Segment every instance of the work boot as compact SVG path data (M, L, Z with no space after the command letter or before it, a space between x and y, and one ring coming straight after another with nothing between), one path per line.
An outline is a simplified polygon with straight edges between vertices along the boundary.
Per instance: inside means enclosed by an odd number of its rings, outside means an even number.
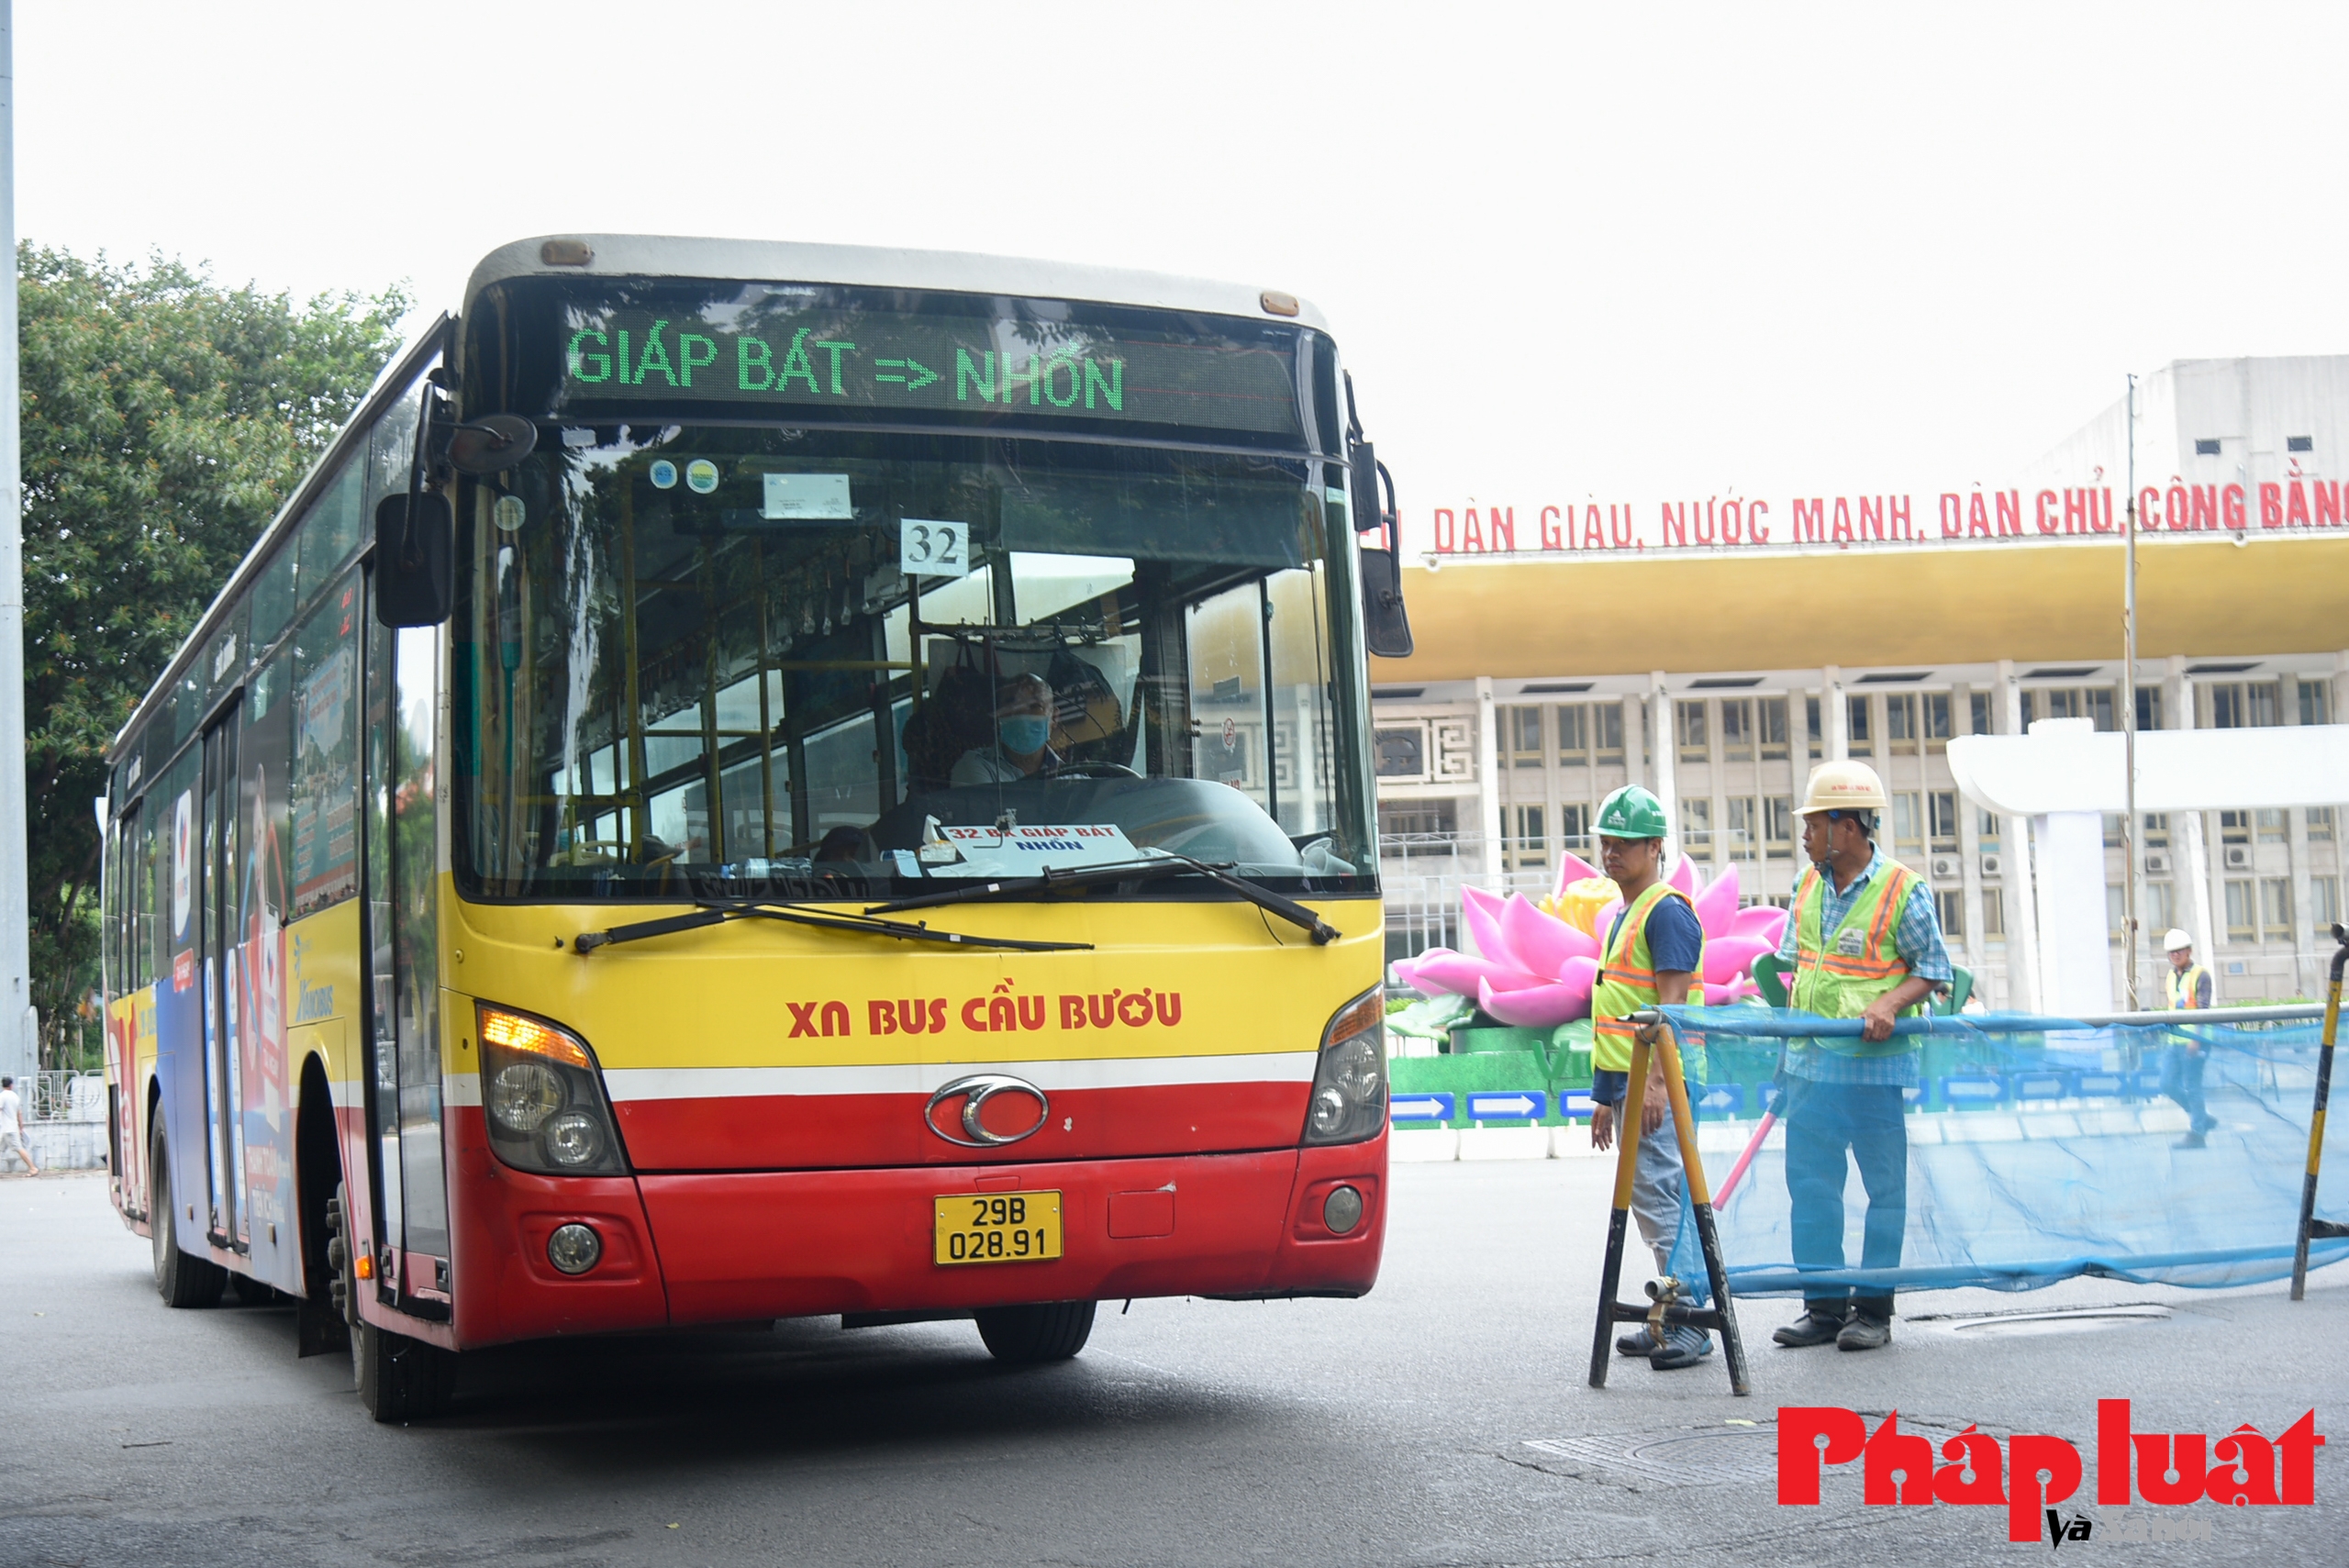
M1774 1332L1773 1339L1778 1345L1799 1348L1820 1345L1835 1340L1845 1325L1847 1316L1840 1313L1831 1315L1809 1308L1792 1324L1781 1327Z
M1835 1337L1840 1351L1862 1351L1885 1347L1891 1340L1889 1319L1855 1311Z
M1658 1371L1678 1370L1697 1365L1714 1350L1710 1336L1706 1330L1692 1325L1666 1325L1664 1346L1650 1357L1650 1366Z
M2201 1150L2207 1147L2204 1133L2200 1130L2191 1130L2174 1143L2173 1148L2178 1150Z
M1618 1353L1627 1357L1645 1357L1655 1353L1660 1348L1648 1326L1642 1324L1634 1331L1619 1337L1615 1344Z

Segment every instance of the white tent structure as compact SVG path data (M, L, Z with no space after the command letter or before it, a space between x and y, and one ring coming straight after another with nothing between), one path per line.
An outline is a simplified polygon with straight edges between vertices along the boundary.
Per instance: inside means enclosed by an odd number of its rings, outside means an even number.
M2032 974L2039 1010L2062 1015L2110 1012L2113 1005L2101 818L2128 809L2124 736L2097 731L2087 718L2035 721L2025 736L1979 735L1953 739L1947 747L1950 770L1961 792L1985 810L2029 820L2029 839L2009 878L2032 920L2009 940L2024 949L2010 961ZM2212 952L2213 926L2207 855L2199 813L2210 810L2242 810L2330 804L2349 795L2349 724L2282 728L2142 731L2137 735L2137 811L2183 814L2193 934L2200 955Z

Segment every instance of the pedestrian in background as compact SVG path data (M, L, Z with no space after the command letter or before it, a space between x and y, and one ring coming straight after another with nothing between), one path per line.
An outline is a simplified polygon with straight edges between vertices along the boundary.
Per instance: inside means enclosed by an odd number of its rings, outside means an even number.
M1597 822L1602 869L1622 895L1623 907L1603 939L1600 971L1593 990L1593 1146L1601 1151L1610 1148L1628 1096L1634 1030L1629 1016L1642 1009L1685 1003L1702 967L1703 929L1688 897L1662 880L1669 823L1658 797L1636 785L1618 788L1601 803ZM1680 1221L1684 1173L1659 1053L1652 1056L1643 1092L1631 1202L1632 1213L1653 1254L1658 1273L1666 1275ZM1688 1325L1668 1325L1660 1343L1644 1325L1616 1341L1620 1354L1647 1357L1657 1371L1695 1365L1713 1350L1709 1331Z
M2188 1131L2173 1146L2184 1151L2206 1148L2205 1135L2217 1122L2206 1110L2203 1089L2205 1053L2202 1040L2190 1035L2176 1035L2165 1048L2160 1091L2185 1109L2189 1118ZM2207 971L2194 962L2191 938L2181 929L2168 930L2164 944L2172 968L2165 979L2168 1008L2175 1010L2203 1010L2212 1006L2212 978Z
M1894 1036L1894 1020L1954 978L1930 891L1922 876L1883 854L1872 838L1887 800L1880 778L1865 763L1831 761L1814 769L1802 807L1804 851L1811 862L1798 884L1779 954L1794 963L1788 989L1791 1007L1831 1018L1861 1020L1860 1036L1789 1040L1785 1055L1785 1168L1792 1206L1792 1252L1797 1270L1842 1270L1848 1158L1858 1164L1867 1199L1861 1269L1897 1269L1905 1240L1907 1151L1905 1091L1920 1084L1920 1051L1914 1038ZM1833 1341L1844 1351L1878 1348L1889 1342L1893 1290L1837 1285L1805 1289L1805 1314L1773 1335L1778 1344L1798 1348Z
M29 1175L38 1176L41 1172L29 1154L28 1140L28 1135L24 1124L21 1097L16 1093L13 1076L0 1076L0 1166L5 1166L6 1158L11 1154L23 1161Z

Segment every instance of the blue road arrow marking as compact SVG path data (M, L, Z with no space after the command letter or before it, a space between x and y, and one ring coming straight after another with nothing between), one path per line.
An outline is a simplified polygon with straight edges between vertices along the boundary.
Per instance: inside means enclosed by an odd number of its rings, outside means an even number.
M1390 1099L1390 1119L1396 1121L1431 1121L1449 1120L1453 1117L1455 1100L1451 1093L1397 1095Z
M1477 1119L1518 1119L1537 1118L1542 1116L1546 1103L1545 1093L1539 1091L1471 1093L1467 1097L1468 1117Z

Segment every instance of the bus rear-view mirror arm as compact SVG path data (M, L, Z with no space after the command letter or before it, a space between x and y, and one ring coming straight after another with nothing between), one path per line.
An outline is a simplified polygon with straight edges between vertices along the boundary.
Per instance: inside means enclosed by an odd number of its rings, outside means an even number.
M1382 541L1379 545L1362 544L1357 551L1367 652L1386 659L1409 657L1414 646L1403 597L1399 571L1399 517L1391 474L1376 458L1371 442L1353 442L1350 455L1350 486L1357 535L1377 532Z

